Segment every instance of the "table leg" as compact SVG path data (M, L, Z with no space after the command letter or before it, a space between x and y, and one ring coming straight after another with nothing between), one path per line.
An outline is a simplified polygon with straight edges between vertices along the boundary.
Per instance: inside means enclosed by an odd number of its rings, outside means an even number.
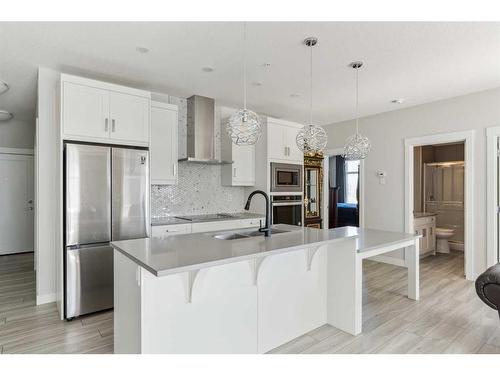
M405 248L405 258L407 267L408 277L408 298L415 300L419 300L419 239L417 238L414 243L414 245Z
M354 239L343 242L330 244L327 256L327 322L331 325L353 335L361 334L362 324L362 258L357 254L356 247L356 241Z

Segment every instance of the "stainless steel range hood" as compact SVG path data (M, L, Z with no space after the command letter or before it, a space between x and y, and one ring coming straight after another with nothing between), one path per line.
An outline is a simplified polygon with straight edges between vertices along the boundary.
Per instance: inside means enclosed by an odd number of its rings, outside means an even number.
M178 160L181 162L185 162L205 164L214 164L218 165L225 164L232 164L232 161L223 161L215 158L216 141L215 138L215 103L214 99L197 95L193 95L187 99L187 157Z

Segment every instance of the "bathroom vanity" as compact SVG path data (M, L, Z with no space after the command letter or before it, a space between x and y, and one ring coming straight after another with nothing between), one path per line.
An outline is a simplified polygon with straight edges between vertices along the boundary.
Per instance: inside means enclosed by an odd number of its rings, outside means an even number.
M234 231L198 233L170 236L162 239L148 238L113 242L114 252L114 345L115 353L264 353L326 323L354 335L362 332L362 259L404 248L408 271L408 297L417 300L419 296L419 276L418 235L347 227L328 230L279 224L272 227L272 235L267 237L253 227Z
M414 228L415 234L420 235L420 257L424 257L430 255L435 255L436 251L436 213L421 212L419 213L414 213Z

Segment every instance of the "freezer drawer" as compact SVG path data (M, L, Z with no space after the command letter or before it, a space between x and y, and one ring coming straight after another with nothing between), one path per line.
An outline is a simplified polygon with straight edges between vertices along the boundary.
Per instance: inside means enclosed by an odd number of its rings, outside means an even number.
M112 240L123 240L148 237L149 233L149 175L148 150L143 150L120 148L112 148Z
M88 246L77 249L66 248L66 253L65 314L66 318L70 318L114 307L113 306L113 249L109 244L98 246Z

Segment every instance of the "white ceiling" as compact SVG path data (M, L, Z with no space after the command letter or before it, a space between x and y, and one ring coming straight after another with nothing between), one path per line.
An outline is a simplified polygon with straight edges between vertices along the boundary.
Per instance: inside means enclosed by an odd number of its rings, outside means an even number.
M354 118L354 71L347 66L351 61L362 60L366 64L360 71L360 115L366 115L393 110L500 86L500 23L452 23L288 22L248 23L248 107L258 112L301 122L307 121L309 108L309 50L301 44L305 37L316 36L320 41L314 49L314 121L323 124ZM195 93L216 98L221 105L240 107L242 98L242 23L203 23L185 22L145 23L2 23L0 27L0 78L10 84L11 90L0 97L0 108L13 112L18 119L33 120L35 111L36 85L36 67L42 66L164 93L187 97ZM403 105L390 104L391 99L406 98ZM136 52L138 46L150 49L148 55ZM208 73L201 71L204 66L214 67L215 71ZM271 63L269 68L262 67L262 63ZM260 87L251 82L262 82ZM289 95L300 94L297 99Z

